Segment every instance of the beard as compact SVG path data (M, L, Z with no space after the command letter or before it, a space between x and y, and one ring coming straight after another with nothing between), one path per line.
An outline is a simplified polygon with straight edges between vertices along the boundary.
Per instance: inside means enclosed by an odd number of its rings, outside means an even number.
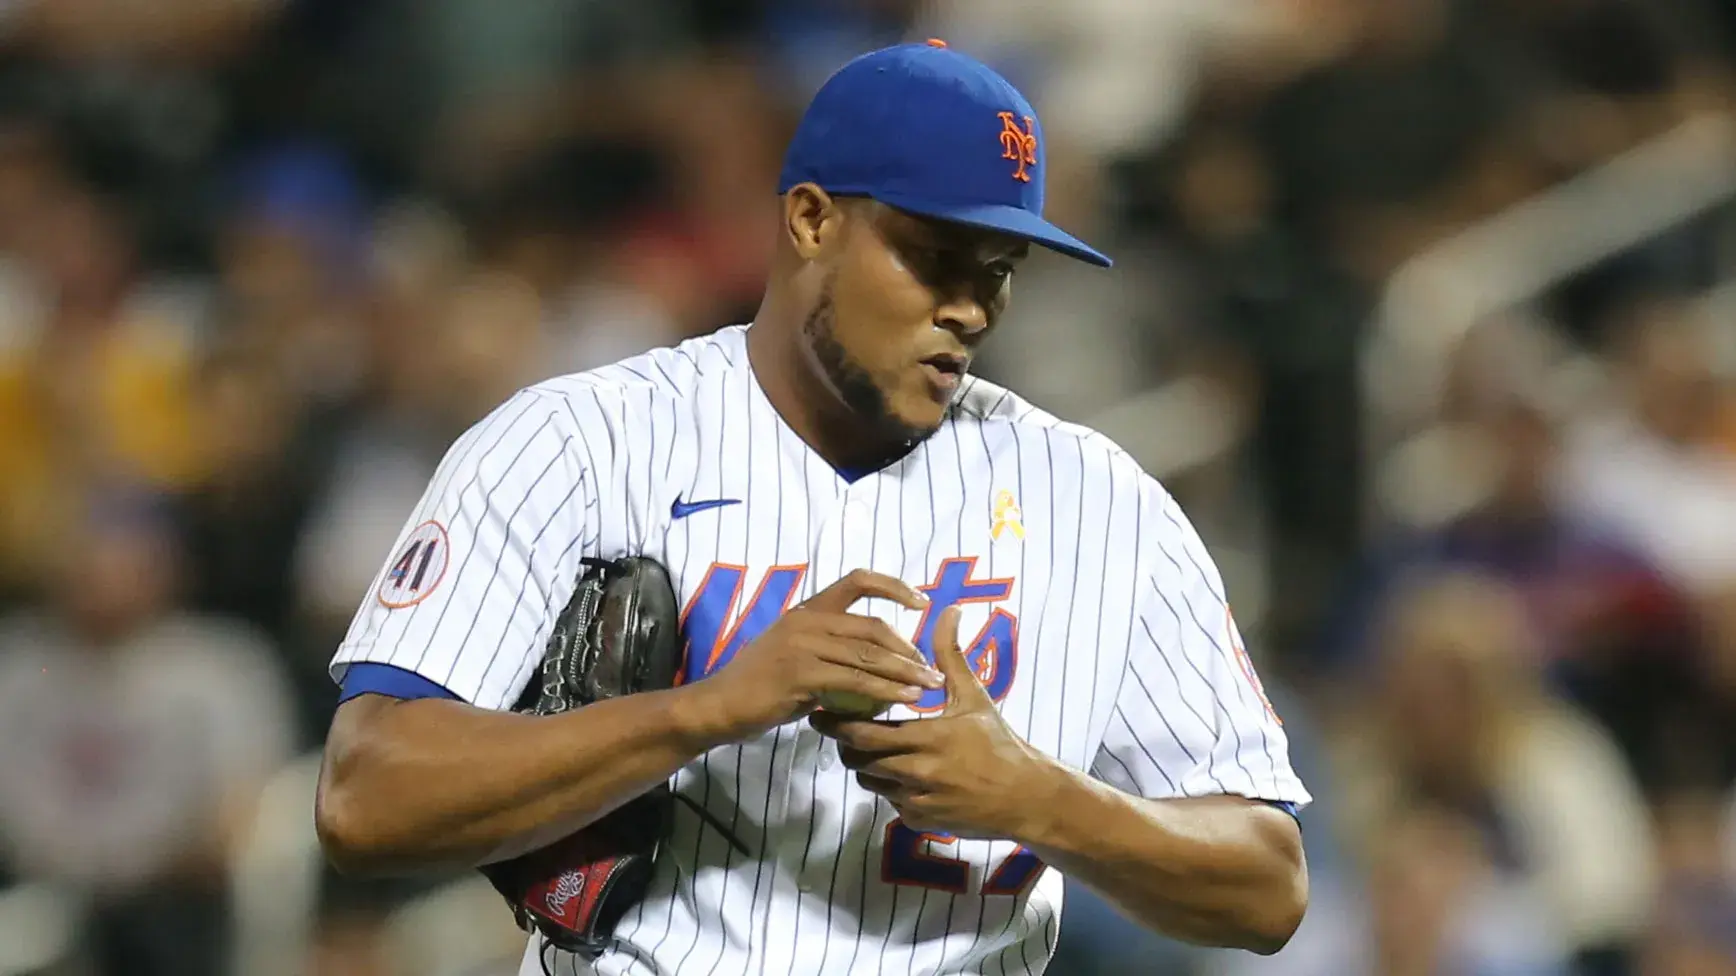
M884 391L873 379L868 370L852 357L835 335L835 306L830 281L823 286L820 296L804 322L803 333L824 380L854 418L876 436L904 445L920 442L933 434L936 430L912 426L896 416Z

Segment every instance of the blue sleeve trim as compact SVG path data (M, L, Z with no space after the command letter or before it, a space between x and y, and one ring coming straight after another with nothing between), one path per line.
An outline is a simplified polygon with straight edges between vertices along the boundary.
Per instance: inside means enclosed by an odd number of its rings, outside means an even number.
M1299 819L1299 807L1295 802L1289 801L1282 801L1264 800L1260 801L1279 809L1287 813L1294 818Z
M372 693L403 700L438 698L460 700L458 696L442 686L417 673L393 665L363 662L352 664L346 669L340 689L339 704L364 694Z

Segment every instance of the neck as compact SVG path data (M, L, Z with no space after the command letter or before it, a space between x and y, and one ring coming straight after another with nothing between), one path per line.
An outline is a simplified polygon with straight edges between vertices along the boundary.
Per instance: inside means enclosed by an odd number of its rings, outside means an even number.
M901 455L909 445L878 435L838 399L803 353L796 334L801 329L802 317L779 312L769 296L747 333L747 353L755 378L770 404L789 428L811 449L834 468L875 468Z

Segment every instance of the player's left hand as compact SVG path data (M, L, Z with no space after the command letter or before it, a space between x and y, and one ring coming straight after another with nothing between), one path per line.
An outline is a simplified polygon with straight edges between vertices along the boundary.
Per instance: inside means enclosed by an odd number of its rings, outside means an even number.
M958 640L959 610L953 606L942 612L934 632L935 665L946 678L947 704L938 717L915 720L852 719L821 711L810 716L811 727L838 742L841 759L863 787L889 800L909 828L975 839L1020 839L1026 819L1039 807L1059 764L1018 737L1007 725L961 651Z

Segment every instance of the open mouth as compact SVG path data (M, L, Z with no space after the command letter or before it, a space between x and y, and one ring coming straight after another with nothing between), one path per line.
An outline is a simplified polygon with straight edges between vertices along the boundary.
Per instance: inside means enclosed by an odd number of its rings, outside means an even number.
M968 371L969 361L967 357L953 354L940 354L925 358L922 362L942 375L957 378L961 377Z
M969 364L969 357L957 354L941 354L928 357L920 361L930 387L932 395L938 404L948 402L961 388L963 379Z

